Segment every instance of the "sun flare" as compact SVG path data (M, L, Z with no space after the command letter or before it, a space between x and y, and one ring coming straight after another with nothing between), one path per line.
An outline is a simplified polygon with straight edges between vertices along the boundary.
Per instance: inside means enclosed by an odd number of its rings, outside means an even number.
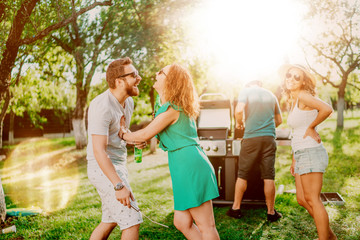
M279 66L288 58L297 58L300 51L297 45L298 39L301 33L301 19L304 8L294 0L273 0L275 1L261 0L248 1L240 0L204 0L201 6L193 12L188 20L188 33L198 53L215 63L211 68L211 75L224 82L244 82L248 80L265 76L276 71Z
M55 150L46 145L46 140L34 139L30 139L17 145L8 159L6 159L2 172L3 184L6 184L7 195L17 207L26 208L38 208L47 213L59 210L65 208L75 195L79 184L79 173L76 164L76 157L72 153L75 147L63 147Z

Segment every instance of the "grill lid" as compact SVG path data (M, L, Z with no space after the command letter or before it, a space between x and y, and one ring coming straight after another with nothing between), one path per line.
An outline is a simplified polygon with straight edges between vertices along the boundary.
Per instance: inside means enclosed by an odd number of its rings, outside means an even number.
M223 94L211 94L207 93L209 94L204 94L200 96L200 107L201 107L199 116L198 121L198 128L224 128L231 129L231 107L230 100L226 98ZM222 99L216 100L203 100L204 98L209 96L221 96Z

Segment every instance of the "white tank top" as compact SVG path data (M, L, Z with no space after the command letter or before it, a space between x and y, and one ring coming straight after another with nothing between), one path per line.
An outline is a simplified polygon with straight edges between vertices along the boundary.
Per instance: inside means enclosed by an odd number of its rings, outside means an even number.
M289 113L287 123L292 129L291 145L294 153L295 152L300 149L316 147L323 144L315 141L312 137L308 136L304 139L303 137L309 125L317 118L318 112L316 109L310 110L302 110L298 108L298 98L292 111Z

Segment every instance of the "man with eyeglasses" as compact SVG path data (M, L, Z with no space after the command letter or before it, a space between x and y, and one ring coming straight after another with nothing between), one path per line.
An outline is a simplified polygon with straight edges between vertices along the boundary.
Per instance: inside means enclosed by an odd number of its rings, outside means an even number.
M264 191L267 208L267 220L273 222L281 218L283 216L274 209L275 199L275 185L274 181L275 175L275 170L274 166L275 162L276 145L275 138L275 128L282 123L282 119L278 101L273 93L263 88L261 82L257 80L248 82L243 90L239 93L238 102L235 110L236 128L240 129L244 129L244 121L245 125L244 137L241 143L241 148L238 166L238 177L235 186L235 194L233 206L227 211L227 215L234 218L240 218L243 216L240 209L243 196L247 188L247 183L254 165L259 164L260 166L261 178L264 182Z
M134 210L130 205L137 206L128 181L128 172L126 167L127 155L126 142L121 139L118 135L120 127L120 121L124 116L126 128L129 128L131 118L134 108L134 104L132 96L138 96L139 92L138 85L141 79L130 58L126 57L113 61L108 67L106 73L106 78L109 88L104 92L93 99L90 104L88 114L88 144L87 149L88 171L88 177L90 181L96 188L100 196L102 204L102 219L100 224L96 227L89 239L107 239L114 228L118 225L122 231L122 239L139 239L139 226L142 221L141 213ZM142 148L147 144L139 143L137 147Z

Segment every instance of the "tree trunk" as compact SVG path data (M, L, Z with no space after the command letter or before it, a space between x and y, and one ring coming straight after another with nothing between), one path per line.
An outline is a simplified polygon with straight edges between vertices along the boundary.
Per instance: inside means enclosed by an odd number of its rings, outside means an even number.
M152 86L149 91L150 102L153 112L154 112L155 99L154 94L154 89Z
M75 110L74 110L72 122L73 126L76 145L76 148L79 149L86 147L87 143L87 137L85 123L85 111L87 99L87 92L81 89L77 88L77 97Z
M4 222L6 217L6 209L5 196L2 185L1 178L0 179L0 216L2 221Z
M2 149L3 143L2 139L3 133L3 122L5 118L6 112L8 108L10 100L10 92L8 88L5 92L4 97L4 103L1 110L0 117L0 149Z
M337 125L336 129L342 130L344 126L344 116L345 98L344 100L345 94L345 89L347 84L348 76L350 74L344 74L342 77L342 79L339 88L338 94L337 109Z
M0 114L0 148L2 148L2 142L3 128L3 124L6 113L10 100L10 92L8 88L5 92L5 99L2 110ZM2 185L1 180L1 175L0 177L0 217L2 221L5 221L6 215L6 209L5 196Z
M9 128L8 141L9 145L13 145L14 143L14 123L15 115L13 111L11 111L10 114L10 121Z
M156 151L157 143L157 139L158 138L154 137L152 139L151 137L150 144L150 153L155 153Z
M87 138L85 124L85 119L83 118L81 119L72 119L72 121L74 132L75 140L77 149L83 149L87 144Z
M32 13L35 6L39 0L27 0L22 3L13 20L11 28L6 42L6 46L4 50L2 59L0 65L0 96L3 97L3 95L9 88L11 77L11 72L14 66L15 61L19 50L20 44L21 35L24 29L25 24L29 21L29 17Z
M344 125L344 110L345 102L344 97L340 97L339 95L337 103L337 129L343 129Z

